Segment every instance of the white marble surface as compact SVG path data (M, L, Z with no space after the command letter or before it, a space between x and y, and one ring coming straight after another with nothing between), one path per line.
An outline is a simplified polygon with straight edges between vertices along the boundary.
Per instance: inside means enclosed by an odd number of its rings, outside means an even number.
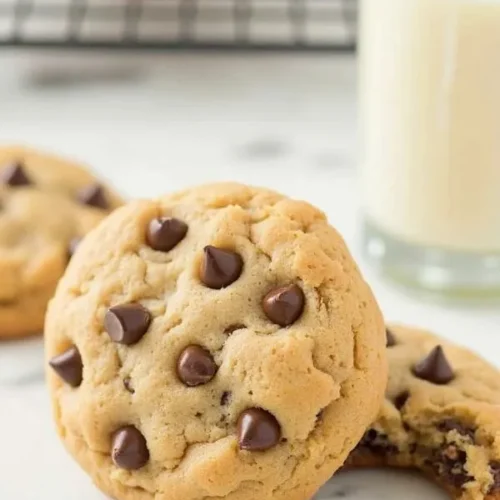
M88 162L129 196L149 196L206 180L234 179L272 187L309 200L323 208L359 257L356 234L356 215L359 202L354 177L356 158L355 65L349 58L315 57L263 57L180 56L91 61L68 56L64 58L6 55L0 54L0 93L1 105L0 142L25 142L68 154ZM68 458L54 436L42 376L41 340L0 343L0 500L97 500L102 498L82 472ZM500 364L500 311L491 307L442 305L422 301L382 281L360 260L388 319L427 326L475 349L496 364ZM393 472L372 471L341 474L325 487L324 498L373 499L444 499L443 494L417 476Z

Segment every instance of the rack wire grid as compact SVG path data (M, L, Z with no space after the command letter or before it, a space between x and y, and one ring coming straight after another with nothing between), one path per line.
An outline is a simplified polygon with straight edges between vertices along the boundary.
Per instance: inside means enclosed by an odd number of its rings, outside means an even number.
M357 0L0 0L0 47L115 49L147 49L170 50L197 49L266 50L352 51L355 47L357 24Z

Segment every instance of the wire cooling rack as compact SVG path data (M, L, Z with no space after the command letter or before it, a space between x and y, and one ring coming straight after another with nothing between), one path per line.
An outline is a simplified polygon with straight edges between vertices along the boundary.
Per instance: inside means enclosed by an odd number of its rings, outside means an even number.
M218 49L251 50L329 50L348 51L354 49L356 37L357 0L0 0L0 47L83 48L106 49Z

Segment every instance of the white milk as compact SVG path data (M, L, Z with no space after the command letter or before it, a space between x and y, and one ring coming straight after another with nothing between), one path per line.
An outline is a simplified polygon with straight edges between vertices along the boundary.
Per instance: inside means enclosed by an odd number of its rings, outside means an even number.
M448 249L481 252L500 252L500 0L364 0L361 33L361 114L365 155L362 173L366 214L369 220L381 229L405 242Z

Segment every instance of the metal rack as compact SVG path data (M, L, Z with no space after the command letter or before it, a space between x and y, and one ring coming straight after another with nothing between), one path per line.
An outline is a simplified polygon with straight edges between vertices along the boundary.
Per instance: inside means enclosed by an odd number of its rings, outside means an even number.
M357 0L0 0L0 47L63 48L105 49L202 50L209 49L232 50L347 51L355 50L357 11Z

